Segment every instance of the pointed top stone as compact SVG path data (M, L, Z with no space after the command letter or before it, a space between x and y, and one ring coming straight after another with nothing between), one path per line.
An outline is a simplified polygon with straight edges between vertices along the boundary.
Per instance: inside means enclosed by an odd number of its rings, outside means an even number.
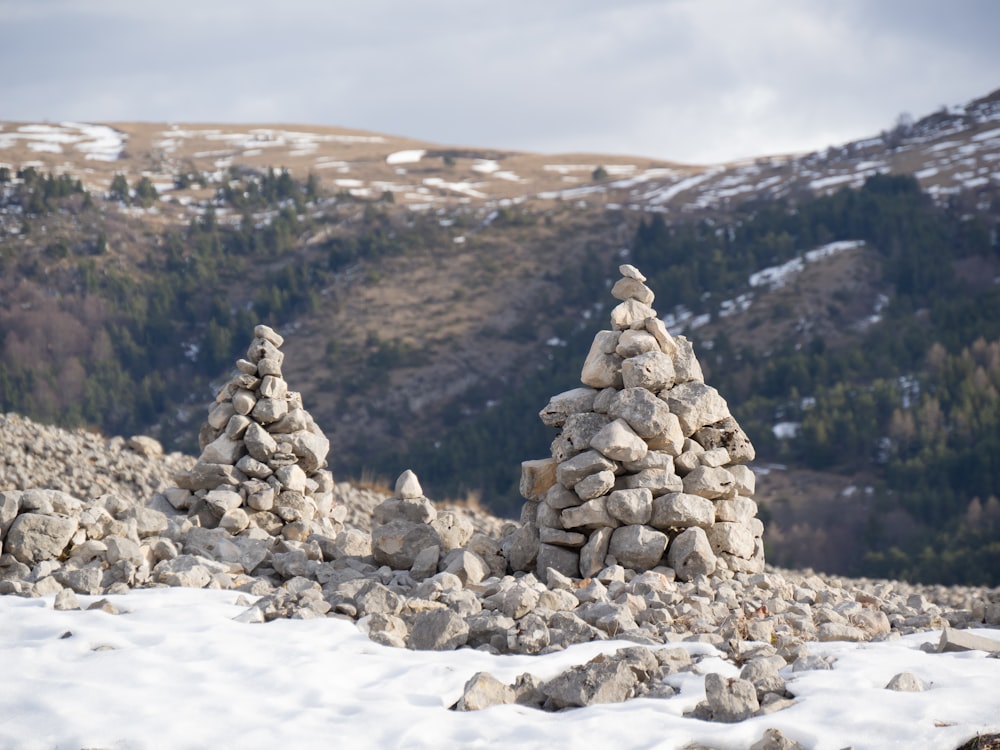
M398 498L403 499L417 499L423 497L423 491L416 474L412 470L406 469L397 479L395 486L395 493Z
M630 278L644 283L647 279L636 267L630 264L621 264L619 267L619 271L623 277Z

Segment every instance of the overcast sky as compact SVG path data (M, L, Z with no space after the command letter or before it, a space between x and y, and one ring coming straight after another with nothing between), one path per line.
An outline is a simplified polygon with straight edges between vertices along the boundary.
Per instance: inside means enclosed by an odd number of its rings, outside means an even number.
M812 150L880 132L905 112L920 116L1000 89L1000 2L989 0L413 0L0 0L0 120L41 120L287 123L335 125L407 136L436 143L548 152L618 153L700 163L783 152Z

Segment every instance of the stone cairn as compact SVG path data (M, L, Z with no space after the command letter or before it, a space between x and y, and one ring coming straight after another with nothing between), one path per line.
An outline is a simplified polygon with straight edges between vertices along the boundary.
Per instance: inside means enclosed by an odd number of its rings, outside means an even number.
M611 294L621 302L611 311L611 330L598 331L582 368L581 387L554 396L539 414L544 424L560 429L551 446L551 458L522 463L521 492L526 500L517 539L510 547L511 567L516 570L536 570L541 577L549 567L569 576L592 577L613 563L639 571L669 566L680 580L688 581L699 575L729 577L736 572L755 573L763 570L762 522L756 517L755 476L744 463L754 459L754 448L717 390L705 384L702 370L686 337L672 337L651 306L655 298L638 269L625 263Z
M290 391L282 375L283 337L266 325L257 325L245 359L237 360L235 376L220 389L199 436L201 453L194 467L174 476L177 486L163 493L175 509L186 510L206 528L221 528L235 535L251 527L294 541L305 541L313 533L335 536L335 529L330 514L333 503L333 479L325 461L331 444L303 406L300 393Z

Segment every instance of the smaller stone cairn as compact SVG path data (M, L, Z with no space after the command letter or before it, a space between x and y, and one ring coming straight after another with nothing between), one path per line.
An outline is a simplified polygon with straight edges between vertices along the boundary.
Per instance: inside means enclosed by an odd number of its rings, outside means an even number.
M507 548L513 570L535 570L543 579L549 567L568 576L592 577L613 563L638 571L671 568L679 580L688 581L699 575L729 577L736 572L755 573L763 570L762 522L756 517L755 476L745 464L756 456L752 445L717 390L706 384L691 344L682 336L672 337L652 307L654 295L637 269L625 263L611 294L621 302L611 312L611 330L598 331L582 368L583 386L554 396L539 414L544 424L560 429L551 446L551 458L523 462L520 492L527 501L522 512L522 526Z
M333 538L337 530L331 515L333 500L333 477L326 468L330 442L303 406L301 394L290 390L282 375L283 337L266 325L257 325L246 358L236 361L237 372L220 390L199 435L201 454L192 468L174 476L177 486L163 493L170 504L178 510L185 510L205 528L220 528L234 535L253 527L272 535L299 542L306 540L314 533Z

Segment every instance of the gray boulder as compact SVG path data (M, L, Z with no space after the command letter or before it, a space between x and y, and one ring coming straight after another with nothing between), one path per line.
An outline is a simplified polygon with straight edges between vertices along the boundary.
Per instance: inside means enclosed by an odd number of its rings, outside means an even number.
M30 566L45 560L58 560L62 555L80 524L75 518L53 515L45 515L37 513L21 513L10 525L4 543L5 551L13 555L18 561Z
M420 613L414 618L407 642L407 648L414 650L451 650L459 648L467 643L469 635L469 627L465 619L450 609L435 609Z
M666 432L670 425L670 407L649 390L639 387L621 389L611 400L608 413L610 417L624 419L639 437L649 439Z
M701 382L692 382L679 384L661 394L669 407L670 412L678 416L684 436L691 436L702 427L720 422L730 416L728 405L716 389Z
M480 710L491 706L515 703L515 694L513 690L488 673L478 672L465 684L462 696L455 708L460 711Z
M711 576L717 566L717 560L710 544L705 530L699 527L691 527L680 534L670 542L667 552L667 560L669 567L673 568L678 579L682 581L689 581L699 575Z
M598 391L593 388L581 387L553 396L539 414L541 420L546 426L559 427L563 425L570 414L588 412L593 409L594 401Z
M668 529L672 528L681 529L697 526L707 529L715 523L715 514L716 510L712 501L700 496L684 493L670 493L653 499L651 520L650 525L658 529Z
M705 688L708 708L714 721L731 723L741 721L752 716L759 710L760 706L754 685L747 680L737 678L733 679L728 679L716 673L708 673L705 678Z
M623 385L625 388L640 387L656 393L673 385L675 376L673 362L670 356L657 350L643 353L623 361L622 366Z
M621 527L615 530L611 537L608 554L614 557L617 562L624 567L639 571L647 570L658 565L668 542L668 537L663 533L644 525L635 524Z
M547 698L547 706L556 709L588 706L597 704L622 702L631 697L638 681L635 673L626 662L606 656L598 656L586 664L573 667L542 685L542 691Z
M441 547L441 541L437 533L430 525L403 520L394 520L384 524L374 526L372 533L372 553L377 563L389 566L397 570L407 570L411 568L422 549L432 546Z

